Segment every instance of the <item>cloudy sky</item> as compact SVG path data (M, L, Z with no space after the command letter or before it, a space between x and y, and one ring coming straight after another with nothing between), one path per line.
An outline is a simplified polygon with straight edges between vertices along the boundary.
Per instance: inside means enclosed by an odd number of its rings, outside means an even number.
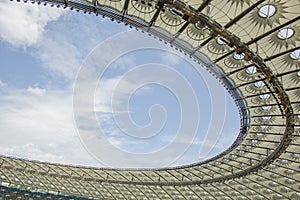
M7 1L0 1L0 142L0 154L43 161L82 165L120 167L159 167L180 165L200 161L218 154L230 146L238 134L239 128L239 117L233 101L224 91L217 80L211 77L205 69L156 39L117 23L101 17L54 8Z

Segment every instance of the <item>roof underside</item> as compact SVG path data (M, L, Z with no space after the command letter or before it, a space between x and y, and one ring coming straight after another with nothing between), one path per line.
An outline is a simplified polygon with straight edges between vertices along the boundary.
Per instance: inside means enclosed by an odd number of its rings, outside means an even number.
M56 194L77 197L108 199L221 199L300 199L300 149L299 145L300 105L300 27L299 18L300 2L296 0L202 0L193 0L184 2L165 0L55 0L30 0L30 2L39 2L43 4L58 5L99 15L104 15L137 27L141 30L151 33L172 44L200 62L203 54L210 59L207 66L221 81L235 99L242 115L240 137L231 148L222 154L204 163L198 163L188 166L166 169L147 170L105 169L82 167L36 162L1 156L0 161L0 197L9 197L45 195L49 194L49 198L55 198Z

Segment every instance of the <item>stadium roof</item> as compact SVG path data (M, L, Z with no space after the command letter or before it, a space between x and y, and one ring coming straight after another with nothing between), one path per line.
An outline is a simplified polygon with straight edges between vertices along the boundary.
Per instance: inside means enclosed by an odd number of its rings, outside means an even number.
M299 18L300 2L296 0L205 0L201 1L141 0L22 0L26 2L68 8L90 14L102 15L135 27L143 32L147 32L174 46L195 60L206 64L207 69L215 75L237 102L241 116L241 127L239 136L230 148L221 154L204 162L171 168L155 169L114 169L73 166L39 162L0 156L0 196L4 198L69 198L122 199L300 199L300 148L299 144L300 120L300 28Z

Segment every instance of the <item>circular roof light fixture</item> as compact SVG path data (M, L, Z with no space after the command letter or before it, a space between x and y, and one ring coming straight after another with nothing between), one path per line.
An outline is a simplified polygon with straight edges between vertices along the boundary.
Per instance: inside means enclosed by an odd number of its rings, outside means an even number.
M290 54L290 57L294 60L298 60L300 57L300 49L298 49L294 51Z
M206 24L205 26L205 23L201 21L197 21L195 24L195 27L200 30L203 30L201 29L205 28Z
M167 9L169 10L169 12L175 16L177 16L177 15L176 11L171 8Z
M263 87L265 84L263 81L257 81L259 82L255 82L254 85L259 88Z
M260 9L259 7L258 14L259 16L263 18L269 18L273 16L273 14L274 16L277 10L276 6L272 4L265 4L267 5L263 5Z
M270 120L271 118L271 116L263 116L262 119L266 120Z
M257 144L258 142L258 140L254 140L254 139L249 142L252 144Z
M254 66L250 66L252 67L249 67L246 69L246 73L251 74L253 74L257 72L256 67Z
M292 157L295 159L299 159L300 158L300 154L296 153L292 154Z
M233 55L234 59L238 60L242 60L245 56L245 54L243 53L239 54L235 52Z
M284 183L290 184L294 184L296 181L292 179L288 179L284 181L286 182Z
M273 107L269 105L267 106L262 106L262 109L265 110L269 110Z
M260 125L260 128L262 129L266 129L270 126L264 125Z
M283 40L291 38L294 34L295 33L294 29L287 27L288 28L284 28L278 31L277 36L278 38Z
M268 99L270 96L270 94L263 94L259 96L261 97L259 98L264 99Z
M264 137L264 134L262 133L256 133L255 136L260 139Z
M281 176L275 173L270 175L272 178L279 178Z
M220 45L225 45L226 44L224 40L220 37L219 36L216 40L216 42Z

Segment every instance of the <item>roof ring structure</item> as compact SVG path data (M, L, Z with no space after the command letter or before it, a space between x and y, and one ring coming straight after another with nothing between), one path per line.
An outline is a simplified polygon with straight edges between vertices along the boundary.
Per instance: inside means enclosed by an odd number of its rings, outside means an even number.
M79 198L102 199L300 199L300 142L300 121L297 117L300 113L299 90L300 86L299 57L300 39L298 27L300 27L300 2L296 0L269 0L267 5L265 0L226 0L183 1L175 0L152 0L153 11L145 12L144 7L133 7L130 0L23 0L23 2L37 2L43 5L49 4L93 14L105 16L155 36L177 48L199 63L203 63L212 74L218 78L235 100L240 112L241 120L240 134L231 147L217 156L203 162L171 168L149 169L118 169L96 168L46 163L19 159L0 155L0 196L4 198L61 199ZM197 24L198 28L205 27L208 33L195 38L189 37L188 30ZM227 42L221 48L218 37ZM265 86L261 89L254 88L263 84L258 81L263 81Z

